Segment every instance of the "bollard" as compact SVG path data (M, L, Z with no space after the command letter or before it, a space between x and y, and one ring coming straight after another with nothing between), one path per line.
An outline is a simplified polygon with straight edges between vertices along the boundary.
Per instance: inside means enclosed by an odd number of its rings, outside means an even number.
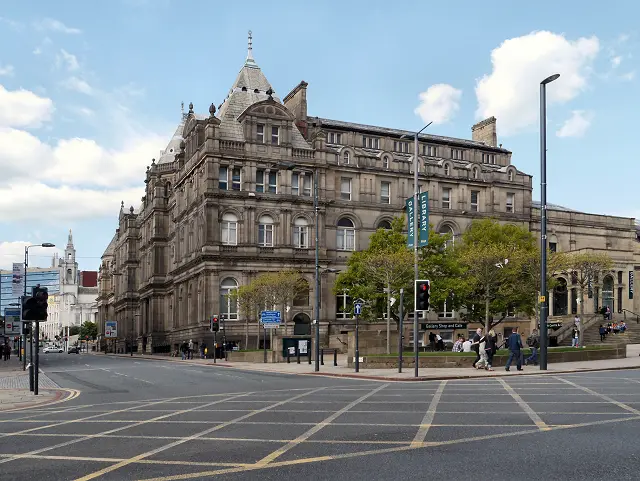
M30 362L27 367L28 369L29 377L29 381L30 391L33 392L34 390L34 383L33 370L33 366Z
M337 367L338 366L337 359L337 349L334 349L334 367Z
M325 366L324 365L324 350L322 350L320 351L320 355L321 365Z
M287 349L287 363L290 364L290 356L291 354L289 349Z
M300 364L301 363L300 352L301 351L297 350L297 364Z

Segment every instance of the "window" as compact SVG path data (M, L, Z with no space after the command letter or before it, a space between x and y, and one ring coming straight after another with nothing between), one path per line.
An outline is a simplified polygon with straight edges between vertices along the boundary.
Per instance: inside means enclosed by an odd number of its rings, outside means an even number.
M343 177L341 179L341 199L344 200L351 200L351 178L347 178Z
M513 170L509 170L508 175L508 179L511 183L514 179L514 174Z
M272 172L261 169L256 171L256 192L261 193L277 193L277 172Z
M394 151L398 152L407 153L409 152L409 144L408 142L394 141Z
M389 169L389 158L388 156L384 156L382 160L383 164L383 168L385 169Z
M383 220L379 222L377 226L377 229L380 229L391 230L392 228L390 221L386 220Z
M225 320L238 320L238 307L236 302L232 301L230 295L238 288L238 284L234 278L225 278L220 285L220 314L224 316Z
M346 290L336 296L336 319L347 319L351 318L350 312L352 304L352 300L348 294Z
M308 281L302 279L300 283L299 289L295 296L293 300L293 305L299 307L305 307L310 305L309 301L310 297L309 295L310 291Z
M451 207L451 188L443 188L442 191L442 208L445 209L450 209Z
M309 248L309 229L307 220L303 217L299 217L294 220L293 240L293 244L295 248Z
M275 126L272 127L271 138L271 144L274 145L279 145L279 139L280 141L279 132L279 127Z
M515 194L513 193L507 193L506 208L506 212L509 213L513 213L514 211L514 202Z
M423 145L423 155L434 157L436 157L437 151L436 147L435 146L427 145Z
M381 182L381 202L385 204L390 204L390 189L391 183L389 182L385 181Z
M455 314L453 308L452 309L453 303L453 297L448 297L442 304L442 308L438 313L438 317L441 318L453 318Z
M347 151L345 151L343 155L343 163L345 164L349 164L350 162L350 153Z
M363 148L379 149L379 138L371 137L363 137Z
M228 168L225 166L220 166L219 169L219 189L223 190L227 190L228 188Z
M452 149L452 153L451 158L455 160L463 160L463 151L459 149Z
M233 168L232 171L232 190L236 191L240 191L241 189L241 169L239 168Z
M445 164L444 167L444 175L446 176L450 176L451 172L451 168L449 164Z
M495 154L483 153L482 154L482 163L495 165L496 163L496 158Z
M330 132L328 135L328 143L331 144L341 144L341 135L340 133L336 133Z
M232 213L225 213L223 216L221 225L222 229L222 237L221 242L225 245L237 245L237 224L238 218Z
M472 212L478 212L478 207L479 191L471 191L471 197L470 208Z
M622 284L623 282L623 271L618 271L617 276L618 280L618 284Z
M345 251L355 251L355 228L354 224L350 219L346 218L342 218L338 221L337 236L337 249Z
M311 182L312 180L311 176L300 173L292 173L292 195L301 195L309 197L311 196L312 192ZM300 190L300 185L302 182L302 193Z
M258 244L262 247L273 247L274 243L274 222L272 217L268 215L264 215L259 218L258 235Z
M549 248L550 252L555 253L557 252L557 243L555 242L549 242Z
M479 172L477 167L474 167L472 170L472 178L474 179L478 179L479 175Z
M439 235L440 234L448 236L448 239L446 240L445 247L452 246L455 244L455 233L453 227L452 228L449 224L445 224L440 227L439 231Z
M257 127L257 142L262 143L264 143L264 127L266 127L262 124L258 124Z

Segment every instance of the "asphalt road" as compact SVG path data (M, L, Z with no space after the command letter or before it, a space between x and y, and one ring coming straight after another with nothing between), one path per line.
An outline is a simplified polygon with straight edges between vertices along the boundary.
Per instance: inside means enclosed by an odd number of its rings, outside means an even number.
M43 354L42 368L59 386L83 391L75 400L45 408L0 414L0 479L107 480L176 480L180 479L271 480L311 479L315 480L448 479L537 480L637 480L640 467L637 438L640 425L640 371L615 371L555 376L535 376L414 383L391 383L239 371L221 367L194 366L183 362L143 360L92 355Z

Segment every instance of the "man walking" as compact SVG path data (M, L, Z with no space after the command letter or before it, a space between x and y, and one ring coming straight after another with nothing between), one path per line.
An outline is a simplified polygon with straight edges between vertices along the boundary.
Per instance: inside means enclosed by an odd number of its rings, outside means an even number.
M540 344L540 339L537 330L533 330L530 336L528 337L527 342L528 345L531 349L531 356L525 360L525 365L532 363L537 366L538 365L537 356L538 351Z
M510 371L510 367L512 362L515 356L518 371L522 371L522 356L521 351L522 347L522 341L520 336L518 333L518 328L513 326L512 332L507 341L507 345L510 353L505 367L505 371Z
M474 362L473 363L473 368L476 368L476 365L480 359L481 358L480 353L480 341L482 337L482 328L478 328L472 340L472 348L476 353L476 358Z

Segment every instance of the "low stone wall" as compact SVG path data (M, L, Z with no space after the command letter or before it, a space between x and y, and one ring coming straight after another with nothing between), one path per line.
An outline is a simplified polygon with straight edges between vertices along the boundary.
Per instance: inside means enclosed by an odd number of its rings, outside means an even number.
M239 362L260 363L264 363L264 351L227 351L228 355L228 362ZM278 353L268 350L267 351L267 362L271 363L275 362L279 362L278 356L276 354Z
M611 348L601 349L577 349L570 351L559 352L549 348L548 357L548 363L591 361L613 359L621 359L626 357L626 346L612 346ZM454 355L439 356L435 355L420 355L419 360L419 368L458 368L471 367L475 358L475 353L463 353ZM360 369L390 369L397 368L398 364L397 357L367 356L361 357ZM505 366L509 355L496 355L493 359L493 366ZM403 367L411 367L415 365L413 355L403 357ZM348 366L353 368L353 357L348 357ZM525 358L530 355L530 350L524 349Z

